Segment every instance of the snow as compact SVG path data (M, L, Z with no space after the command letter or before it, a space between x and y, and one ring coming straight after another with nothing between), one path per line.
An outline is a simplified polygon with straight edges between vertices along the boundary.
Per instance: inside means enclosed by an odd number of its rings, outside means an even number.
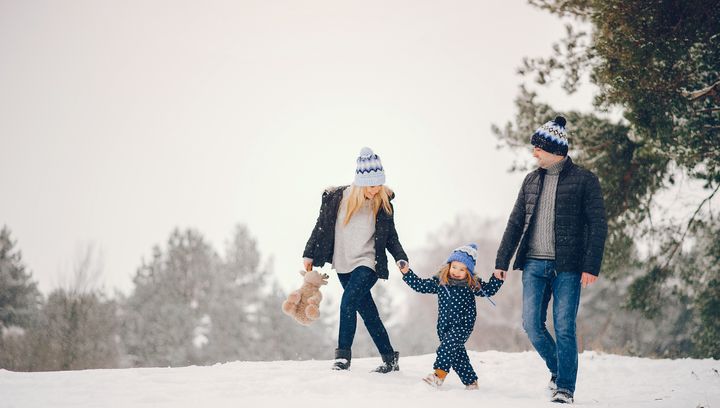
M331 361L234 362L204 367L118 369L24 373L0 370L0 406L4 408L39 407L203 407L253 407L266 408L290 405L294 407L352 407L393 406L426 407L454 406L503 408L557 406L549 402L550 393L546 388L549 376L536 353L470 352L470 358L479 376L480 391L466 391L455 374L451 373L440 390L432 389L420 381L431 370L434 354L400 358L401 371L385 375L369 372L380 363L378 358L353 359L351 371L339 372L330 370ZM720 361L708 359L658 360L585 352L580 355L579 378L575 397L577 405L597 407L720 407Z

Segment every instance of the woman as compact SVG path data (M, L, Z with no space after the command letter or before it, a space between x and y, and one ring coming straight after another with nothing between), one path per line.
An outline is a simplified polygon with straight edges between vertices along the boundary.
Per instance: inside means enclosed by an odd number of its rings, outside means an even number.
M385 185L385 174L379 157L368 147L362 149L358 158L355 177L353 185L327 189L323 194L319 217L304 250L304 268L309 271L314 266L322 267L326 262L331 262L344 289L340 307L340 323L338 341L333 369L346 370L350 368L351 350L357 323L357 312L361 316L381 356L383 364L373 371L384 373L399 370L399 353L393 349L370 291L379 278L388 279L388 271L386 249L390 251L396 261L409 260L399 241L394 222L392 200L395 194Z

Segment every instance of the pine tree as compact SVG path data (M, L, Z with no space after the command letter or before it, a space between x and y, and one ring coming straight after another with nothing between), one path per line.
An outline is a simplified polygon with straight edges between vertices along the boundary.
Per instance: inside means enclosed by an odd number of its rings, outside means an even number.
M267 272L260 268L260 255L256 242L245 225L236 225L231 241L226 244L225 255L211 286L211 301L209 305L208 312L212 327L208 334L208 343L205 351L209 360L214 361L255 360L264 356L260 349L265 340L259 331L258 315L262 314L261 300L266 290Z
M628 266L641 264L627 293L627 304L650 320L666 314L666 305L687 302L692 318L676 319L678 326L696 334L695 339L706 339L718 332L720 321L705 312L714 309L711 289L698 291L691 282L698 279L680 279L683 273L703 277L702 269L684 267L682 247L698 236L705 223L717 224L708 208L720 188L720 34L720 4L716 1L687 1L667 0L648 2L565 0L531 0L532 4L563 17L573 17L590 30L577 29L573 24L568 24L566 38L554 46L554 56L526 59L520 73L534 76L537 83L543 85L559 78L568 94L574 92L586 77L598 88L594 106L599 113L615 110L623 111L623 120L617 123L592 113L564 112L571 129L571 154L574 160L598 174L605 196L610 227L602 276L621 279ZM537 94L522 87L516 102L518 112L514 124L492 129L510 148L525 146L535 128L554 117L557 110L536 101ZM680 225L653 217L655 211L663 206L658 195L674 185L679 174L703 185L705 198L697 200L694 213ZM649 255L641 258L634 257L635 242L652 242ZM686 341L679 337L676 348L687 352ZM707 252L698 256L709 260L713 255ZM666 296L672 296L679 302L665 302ZM681 307L673 312L684 317ZM698 350L703 349L702 342L697 344Z
M135 288L124 304L123 334L125 347L133 365L178 366L202 363L202 349L207 340L205 334L208 323L208 306L211 301L211 291L219 263L218 256L205 240L200 233L194 230L176 230L171 233L164 251L158 247L154 247L152 259L140 267L134 279Z
M28 331L38 319L42 296L22 260L21 252L15 249L16 242L12 240L10 230L5 225L0 232L0 368L5 368L13 370L28 370L32 364L28 357L32 350L28 340Z
M12 326L27 326L38 309L41 301L41 296L36 283L32 279L32 275L23 264L21 252L15 250L16 242L12 241L10 229L5 226L0 231L0 332L5 328Z

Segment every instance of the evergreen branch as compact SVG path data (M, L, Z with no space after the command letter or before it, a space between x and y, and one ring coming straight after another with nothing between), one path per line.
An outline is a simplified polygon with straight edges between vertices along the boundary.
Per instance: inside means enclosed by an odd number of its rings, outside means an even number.
M682 95L692 101L696 100L709 95L714 95L720 88L720 81L718 81L713 84L705 88L699 90L688 92L690 91L682 91Z
M712 193L701 202L693 214L688 223L686 228L679 241L675 245L664 265L663 268L664 269L668 267L672 259L681 245L695 220L696 217L705 203L711 200L720 189L720 183Z
M695 110L696 113L713 112L720 111L720 107L712 107L714 108L709 108L705 109Z

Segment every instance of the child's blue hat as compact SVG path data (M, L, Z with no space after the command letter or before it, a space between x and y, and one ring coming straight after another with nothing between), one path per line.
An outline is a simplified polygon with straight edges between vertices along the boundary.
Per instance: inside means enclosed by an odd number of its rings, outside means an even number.
M474 242L466 245L459 247L453 250L446 263L450 263L454 261L458 261L464 263L467 267L470 274L474 276L474 270L476 262L477 256L477 246Z

